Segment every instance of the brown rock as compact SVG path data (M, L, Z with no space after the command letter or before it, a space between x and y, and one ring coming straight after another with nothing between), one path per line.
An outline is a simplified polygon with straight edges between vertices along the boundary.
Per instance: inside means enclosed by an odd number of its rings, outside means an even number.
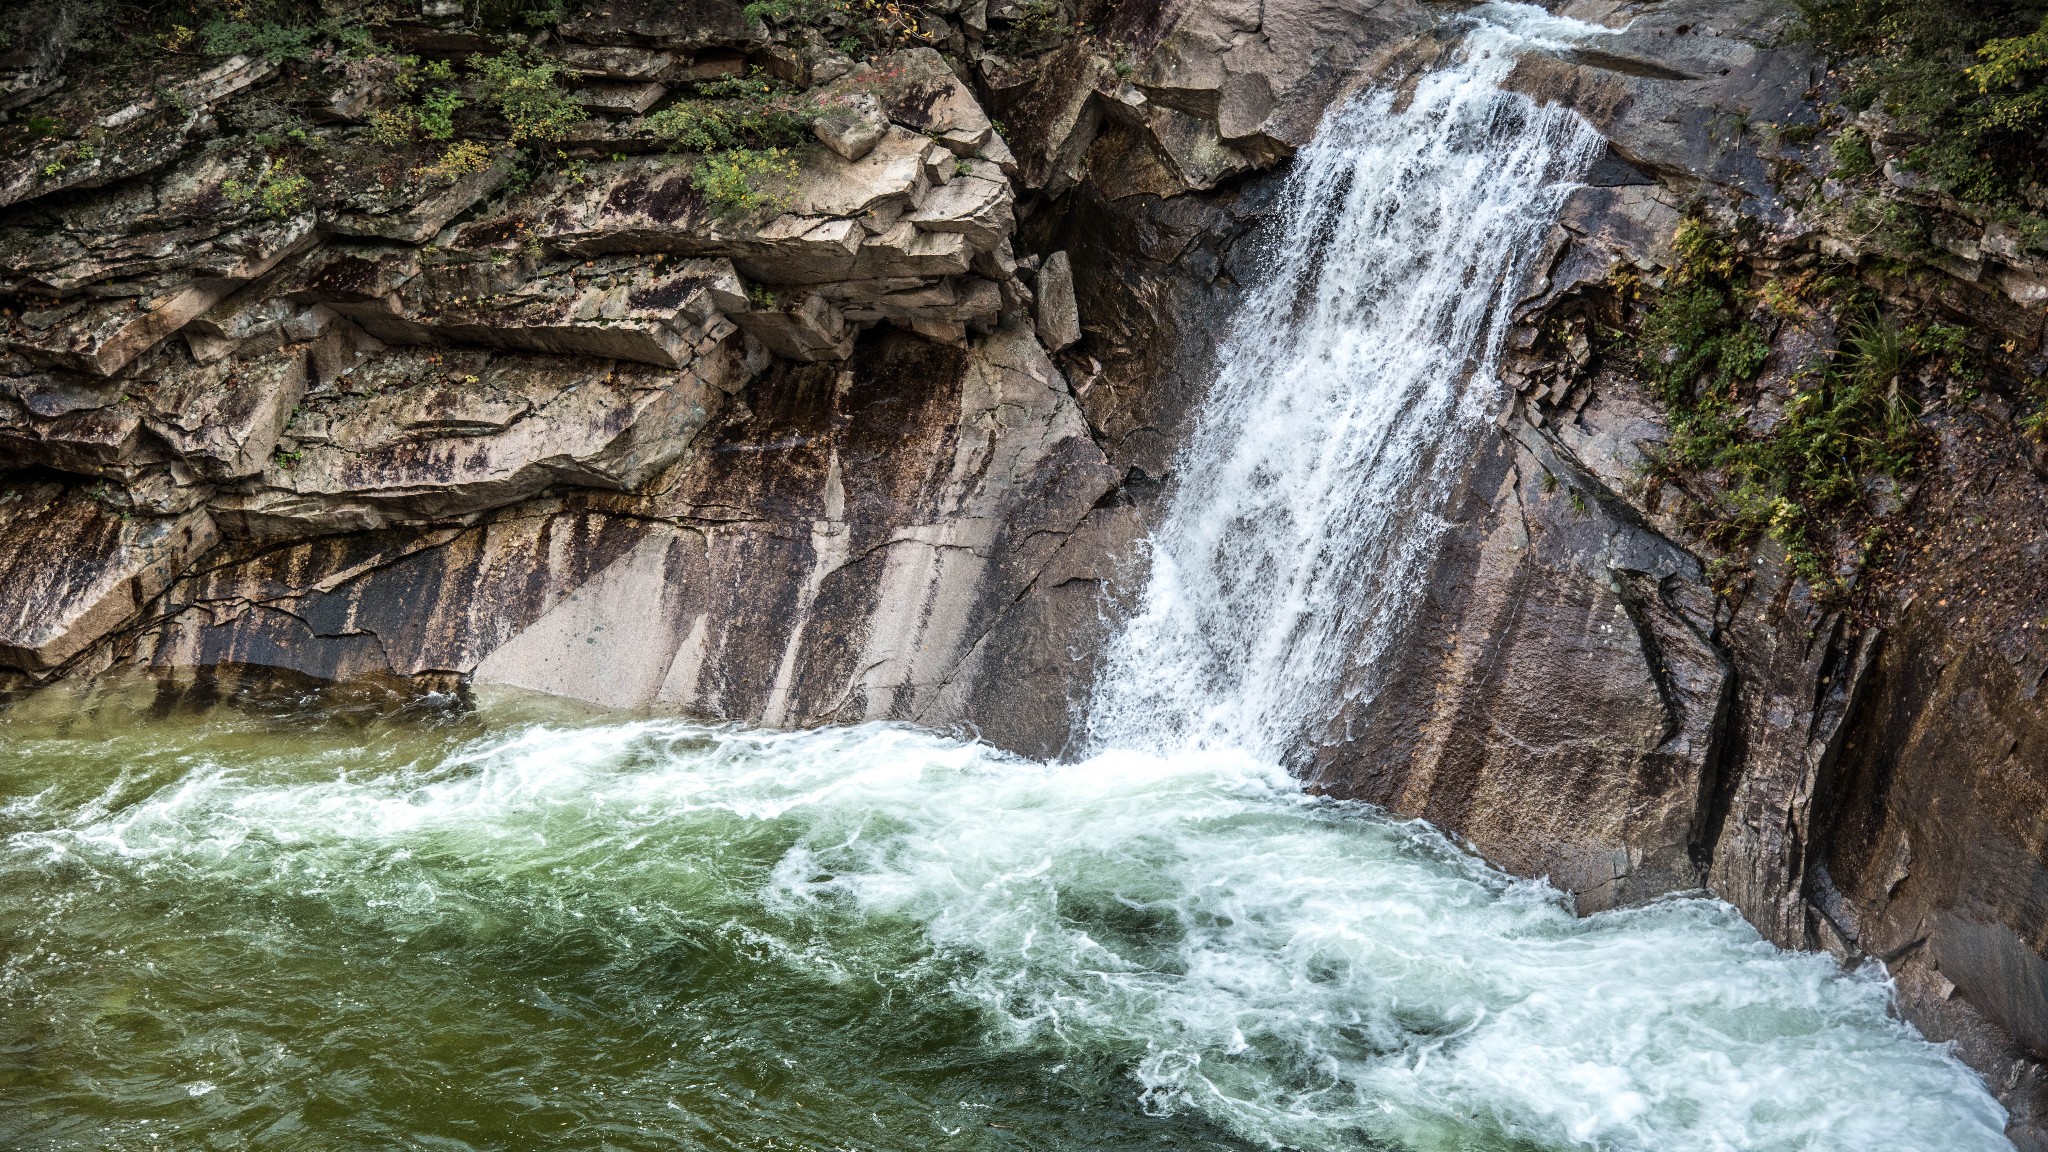
M54 670L136 617L143 607L215 540L211 523L204 511L166 519L126 517L98 502L82 488L44 482L12 485L0 494L0 664L37 674Z

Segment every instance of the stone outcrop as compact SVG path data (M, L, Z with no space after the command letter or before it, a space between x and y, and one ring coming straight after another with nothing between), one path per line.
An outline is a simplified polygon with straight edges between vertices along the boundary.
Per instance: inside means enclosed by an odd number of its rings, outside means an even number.
M1011 325L961 350L898 334L867 341L849 364L780 364L758 383L754 408L656 439L694 446L651 481L637 481L616 462L617 493L600 495L602 459L542 460L528 467L581 470L568 494L514 503L501 488L522 482L516 452L537 445L572 452L576 434L541 426L525 437L454 455L454 468L498 467L471 484L438 472L440 441L408 439L421 426L512 421L504 409L594 390L593 407L620 410L598 380L562 379L562 364L483 365L488 385L392 397L402 412L338 403L293 466L268 471L252 496L221 502L223 523L304 525L323 506L322 535L210 568L175 585L134 641L135 660L158 667L251 666L324 678L509 685L624 707L662 706L779 725L898 717L942 724L976 721L985 681L1002 682L979 654L1034 628L1034 584L1113 481L1058 373L1024 327ZM466 509L501 504L469 528L452 525Z
M819 111L820 142L765 176L754 208L707 199L693 160L648 143L644 114L690 85L790 63L738 9L617 6L568 18L547 45L591 119L563 142L603 150L570 164L536 164L469 119L460 163L444 172L375 133L374 118L395 99L369 64L325 69L239 57L178 65L152 87L138 71L65 79L62 45L25 53L10 91L61 126L97 114L91 156L54 137L18 153L0 233L0 469L8 470L0 664L15 684L123 664L445 687L487 683L779 724L890 717L973 724L991 643L1033 643L1035 580L1115 483L1065 381L1032 334L1033 297L1013 258L1014 160L968 84L930 47L784 70ZM230 129L250 101L301 102L313 112L288 149ZM423 53L457 55L489 44L438 17L389 32Z

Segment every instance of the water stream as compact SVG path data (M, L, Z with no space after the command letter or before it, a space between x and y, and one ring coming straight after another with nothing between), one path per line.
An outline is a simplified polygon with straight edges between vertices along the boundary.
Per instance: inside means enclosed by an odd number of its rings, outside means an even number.
M1573 112L1499 89L1521 51L1600 31L1523 5L1490 5L1467 35L1459 58L1401 94L1374 90L1335 107L1290 174L1270 278L1249 293L1242 320L1220 351L1217 376L1189 442L1177 457L1175 489L1150 549L1150 575L1140 611L1112 644L1088 722L1094 747L1232 748L1283 760L1340 701L1339 688L1362 694L1435 549L1446 491L1501 395L1494 368L1513 304L1562 201L1602 148L1602 138Z
M1497 90L1516 50L1593 31L1523 8L1491 7L1475 21L1461 53L1403 98L1371 93L1339 107L1291 176L1286 235L1228 350L1153 549L1152 583L1103 680L1085 761L1045 765L897 725L787 733L583 714L526 700L452 714L357 713L328 701L187 713L138 685L50 691L0 713L0 1149L527 1150L1405 1149L1426 1152L2004 1149L2003 1112L1967 1068L1893 1018L1882 974L1774 950L1723 903L1688 897L1576 919L1557 891L1495 872L1426 826L1306 795L1281 765L1340 685L1363 685L1430 552L1441 489L1494 397L1492 363L1513 286L1596 140L1573 116Z

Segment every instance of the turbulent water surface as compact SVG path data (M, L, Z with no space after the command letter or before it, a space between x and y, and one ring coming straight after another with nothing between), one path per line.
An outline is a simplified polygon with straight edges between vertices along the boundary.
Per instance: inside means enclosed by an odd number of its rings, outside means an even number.
M1488 6L1453 61L1405 96L1369 95L1340 107L1296 167L1274 270L1229 346L1153 549L1152 584L1105 671L1083 763L1029 764L976 745L884 725L796 734L508 712L386 716L315 704L181 712L140 688L46 693L0 713L0 1147L31 1149L790 1149L810 1152L960 1149L1854 1150L2004 1148L2002 1112L1969 1070L1892 1018L1881 979L1770 948L1723 903L1685 898L1576 920L1554 890L1494 873L1429 828L1306 796L1279 765L1340 690L1364 691L1436 538L1431 519L1494 387L1491 364L1511 299L1556 205L1599 142L1572 115L1496 90L1516 50L1595 32L1526 8Z
M1494 874L1428 829L1304 796L1284 773L1244 756L1114 754L1054 767L895 727L775 735L668 721L613 724L486 715L441 723L228 711L157 719L118 696L45 698L0 717L0 1145L29 1148L502 1149L1368 1148L1449 1149L1962 1149L2003 1147L2000 1111L1967 1070L1887 1016L1884 984L1766 945L1723 904L1690 899L1576 920L1547 887Z

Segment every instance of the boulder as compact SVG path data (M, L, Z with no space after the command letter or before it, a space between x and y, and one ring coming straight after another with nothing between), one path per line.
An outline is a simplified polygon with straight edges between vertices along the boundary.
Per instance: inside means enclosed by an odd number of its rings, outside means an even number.
M1057 352L1079 341L1082 335L1078 314L1071 263L1065 250L1047 256L1038 272L1034 285L1036 312L1036 331L1040 342L1048 351Z
M667 89L662 84L650 82L608 81L585 81L575 89L574 95L579 104L591 110L619 115L635 115L646 112L667 95Z
M846 107L821 116L813 122L812 129L815 136L836 154L848 161L858 161L869 153L888 131L889 120L876 106L871 96L864 95Z
M993 126L973 94L934 48L921 46L902 51L856 67L824 89L817 98L824 104L855 96L868 96L888 120L939 142L956 156L976 156L993 135Z
M1015 227L1013 211L1014 193L1008 180L994 164L985 160L961 161L960 171L944 185L928 193L923 204L906 217L919 231L957 233L966 236L976 251L991 251L1008 239Z
M794 292L779 297L771 306L734 312L731 319L775 355L797 361L844 360L851 354L857 330L848 325L844 313L821 294L814 292Z

